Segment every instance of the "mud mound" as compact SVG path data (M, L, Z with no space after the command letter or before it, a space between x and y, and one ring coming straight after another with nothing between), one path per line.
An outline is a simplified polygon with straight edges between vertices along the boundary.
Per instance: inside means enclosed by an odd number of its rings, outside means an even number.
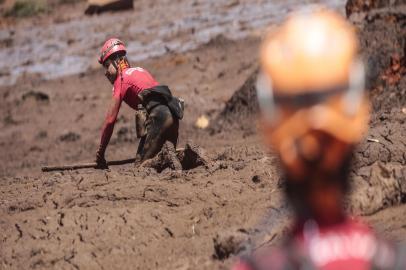
M244 84L236 91L226 104L222 112L219 114L211 128L212 133L217 133L224 129L232 128L233 127L237 127L247 131L254 129L255 125L255 117L258 111L258 107L257 96L255 88L255 84L258 72L258 70L251 74Z
M210 160L203 149L197 145L194 144L190 142L188 143L187 143L183 151L179 152L177 155L177 157L181 163L182 169L187 170L195 168L201 166L207 167L209 164L209 160Z
M180 150L175 150L173 144L166 142L159 153L153 158L142 163L141 166L145 168L150 168L155 169L159 174L166 169L177 171L193 169L201 166L206 167L209 163L209 159L206 155L204 150L200 147L190 142L188 142L184 148Z

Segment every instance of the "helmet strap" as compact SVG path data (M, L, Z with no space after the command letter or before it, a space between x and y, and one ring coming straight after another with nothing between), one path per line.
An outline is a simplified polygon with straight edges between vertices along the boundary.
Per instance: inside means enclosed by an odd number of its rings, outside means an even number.
M126 57L124 56L125 57L120 57L117 62L119 63L117 63L118 65L118 69L120 72L120 73L125 69L129 67L129 63Z
M123 70L130 67L130 65L126 57L127 56L116 57L112 62L114 67L116 68L117 72L122 73Z

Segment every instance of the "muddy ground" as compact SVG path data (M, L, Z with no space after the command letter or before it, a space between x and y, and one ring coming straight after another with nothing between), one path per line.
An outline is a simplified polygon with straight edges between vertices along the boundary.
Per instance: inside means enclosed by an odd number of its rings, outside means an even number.
M147 269L228 269L235 258L231 255L278 242L286 232L289 221L289 212L281 192L281 184L275 157L263 147L255 129L255 94L252 90L256 68L256 50L259 43L258 35L254 34L234 41L223 35L215 35L196 49L183 52L169 51L158 57L137 61L137 65L147 68L162 83L168 84L176 95L184 97L186 101L186 113L181 125L180 147L190 140L202 147L210 160L208 165L185 171L164 170L161 174L149 168L135 168L131 165L112 167L106 171L87 169L67 172L41 173L40 166L47 164L59 164L92 161L98 145L100 129L111 92L111 86L96 66L79 74L49 80L31 74L21 75L15 85L0 87L0 148L0 269L117 269L124 268ZM406 225L404 220L406 185L405 96L406 86L405 65L404 14L399 7L396 12L385 10L352 14L351 19L359 29L364 56L371 67L368 74L368 86L373 104L371 129L355 155L353 176L355 191L349 200L349 210L362 216L381 234L396 240L406 240ZM134 116L132 111L124 104L107 153L107 159L121 159L133 157L137 145L133 126ZM200 115L207 115L212 126L206 130L197 129L193 124ZM49 23L48 18L28 18L20 22L22 28L32 21L40 25ZM68 21L85 20L77 14L61 16ZM131 13L123 13L123 20L127 20ZM242 3L236 2L227 8L237 7ZM112 13L113 18L121 16Z

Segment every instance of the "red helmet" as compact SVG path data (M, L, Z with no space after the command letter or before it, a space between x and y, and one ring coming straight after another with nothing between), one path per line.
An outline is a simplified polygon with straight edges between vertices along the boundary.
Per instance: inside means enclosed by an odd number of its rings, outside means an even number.
M108 59L109 55L110 57L113 53L122 52L126 53L126 48L123 42L120 40L116 38L110 38L112 39L108 39L104 44L101 50L99 59L98 60L100 64L102 64Z

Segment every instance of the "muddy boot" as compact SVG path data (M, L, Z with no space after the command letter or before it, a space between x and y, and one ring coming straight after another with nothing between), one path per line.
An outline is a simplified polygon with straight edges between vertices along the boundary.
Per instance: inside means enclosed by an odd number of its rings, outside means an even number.
M166 142L163 146L161 150L154 158L144 161L141 165L142 167L146 167L153 168L158 172L162 172L164 169L169 168L172 170L182 170L182 166L176 154L175 148L173 144L169 142Z

